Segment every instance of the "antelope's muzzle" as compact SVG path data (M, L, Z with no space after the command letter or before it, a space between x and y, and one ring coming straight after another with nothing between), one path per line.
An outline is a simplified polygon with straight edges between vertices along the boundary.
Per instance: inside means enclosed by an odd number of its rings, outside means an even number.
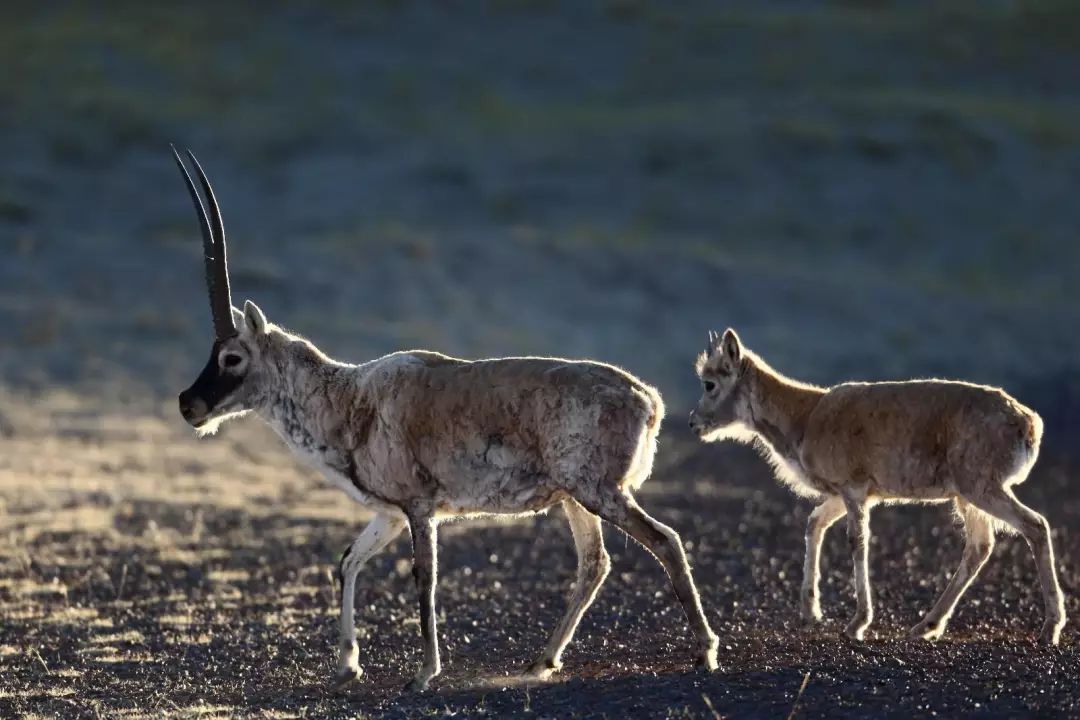
M190 389L184 391L179 394L179 409L181 414L186 421L193 426L197 426L203 422L210 411L204 400L197 396Z

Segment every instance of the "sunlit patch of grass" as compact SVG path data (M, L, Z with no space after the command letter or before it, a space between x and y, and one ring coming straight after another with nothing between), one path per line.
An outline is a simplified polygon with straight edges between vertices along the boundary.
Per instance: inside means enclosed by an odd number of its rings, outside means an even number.
M69 686L55 686L44 689L44 694L50 697L65 697L74 695L78 692L76 689Z
M68 587L58 580L42 582L27 578L6 578L2 581L13 594L18 596L27 597L56 595L66 597L68 593Z
M108 656L116 654L120 652L119 648L113 645L90 645L80 647L76 650L76 654L90 656L96 658L103 656Z
M84 626L86 622L97 617L99 613L97 609L92 607L70 607L60 608L52 611L43 621L47 624L58 624Z
M193 614L188 613L186 614L166 614L160 615L157 619L158 624L163 626L178 627L190 627L196 624L197 620Z
M183 564L189 566L195 566L201 564L205 556L201 551L191 550L177 547L169 542L158 543L161 547L159 554L159 558L162 562Z
M230 705L213 705L200 702L183 708L179 708L176 717L185 718L198 718L201 720L224 720L235 717L238 708Z
M104 635L93 636L89 642L96 644L135 643L145 643L145 637L139 630L128 630L123 632Z
M212 581L224 583L243 582L251 579L251 575L247 570L239 569L219 569L212 570L207 574L207 578Z
M104 647L102 654L85 653L91 656L93 662L107 665L127 663L145 662L147 663L152 662L156 659L151 655L146 653L141 653L121 652L116 648Z

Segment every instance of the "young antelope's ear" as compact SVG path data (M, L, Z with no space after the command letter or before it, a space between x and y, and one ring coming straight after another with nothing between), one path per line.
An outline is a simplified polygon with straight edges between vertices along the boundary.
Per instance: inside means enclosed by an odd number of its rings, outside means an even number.
M721 356L724 362L730 367L734 367L741 361L742 351L741 343L737 334L732 328L728 328L724 333L720 342L720 346Z
M243 321L247 331L256 336L263 334L266 330L267 321L263 312L255 303L246 299L243 312Z

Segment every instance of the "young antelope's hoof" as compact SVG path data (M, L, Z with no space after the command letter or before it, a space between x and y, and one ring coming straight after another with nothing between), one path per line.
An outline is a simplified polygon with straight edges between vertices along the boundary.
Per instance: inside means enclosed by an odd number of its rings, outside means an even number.
M917 624L910 629L907 634L909 639L920 639L928 641L937 641L944 633L944 627L930 625L924 621Z
M524 675L529 678L542 679L548 678L553 674L561 669L562 663L546 657L541 657L536 660L525 670Z
M845 628L844 633L848 638L859 641L864 641L866 631L870 623L859 618L857 618L848 624Z
M822 622L823 615L818 598L803 593L800 599L800 615L804 623L809 626Z
M717 648L711 647L703 652L697 659L695 663L695 667L706 672L714 672L718 670Z
M1058 645L1060 641L1060 637L1062 629L1065 623L1064 620L1060 621L1046 620L1043 625L1039 635L1039 642L1051 645Z
M342 689L355 682L359 681L363 674L363 670L359 667L354 667L350 668L341 668L332 679L330 683L331 689L336 691Z

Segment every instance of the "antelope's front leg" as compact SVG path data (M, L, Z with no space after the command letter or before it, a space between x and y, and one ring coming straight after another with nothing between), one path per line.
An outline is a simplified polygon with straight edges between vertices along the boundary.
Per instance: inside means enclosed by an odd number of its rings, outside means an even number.
M429 514L410 514L409 521L412 536L414 557L413 570L419 597L420 621L424 655L423 664L416 676L406 687L407 691L419 692L426 690L431 679L441 672L435 610L435 589L437 573L437 527L434 518Z
M339 577L341 588L341 607L338 670L333 684L341 686L359 678L363 674L358 662L359 652L356 636L354 617L355 587L357 575L363 564L381 551L400 534L407 523L403 517L379 514L372 520L361 534L345 551L339 565Z
M808 624L818 622L822 619L819 596L820 560L822 542L827 531L845 512L844 501L838 496L831 496L815 508L809 516L806 533L806 551L804 565L804 574L800 601L800 608L803 619Z
M872 596L869 579L868 562L869 530L869 504L864 494L860 496L844 495L844 501L847 512L847 531L853 559L854 571L854 586L856 594L857 607L855 615L846 627L844 632L847 636L857 640L863 640L865 633L873 618Z

